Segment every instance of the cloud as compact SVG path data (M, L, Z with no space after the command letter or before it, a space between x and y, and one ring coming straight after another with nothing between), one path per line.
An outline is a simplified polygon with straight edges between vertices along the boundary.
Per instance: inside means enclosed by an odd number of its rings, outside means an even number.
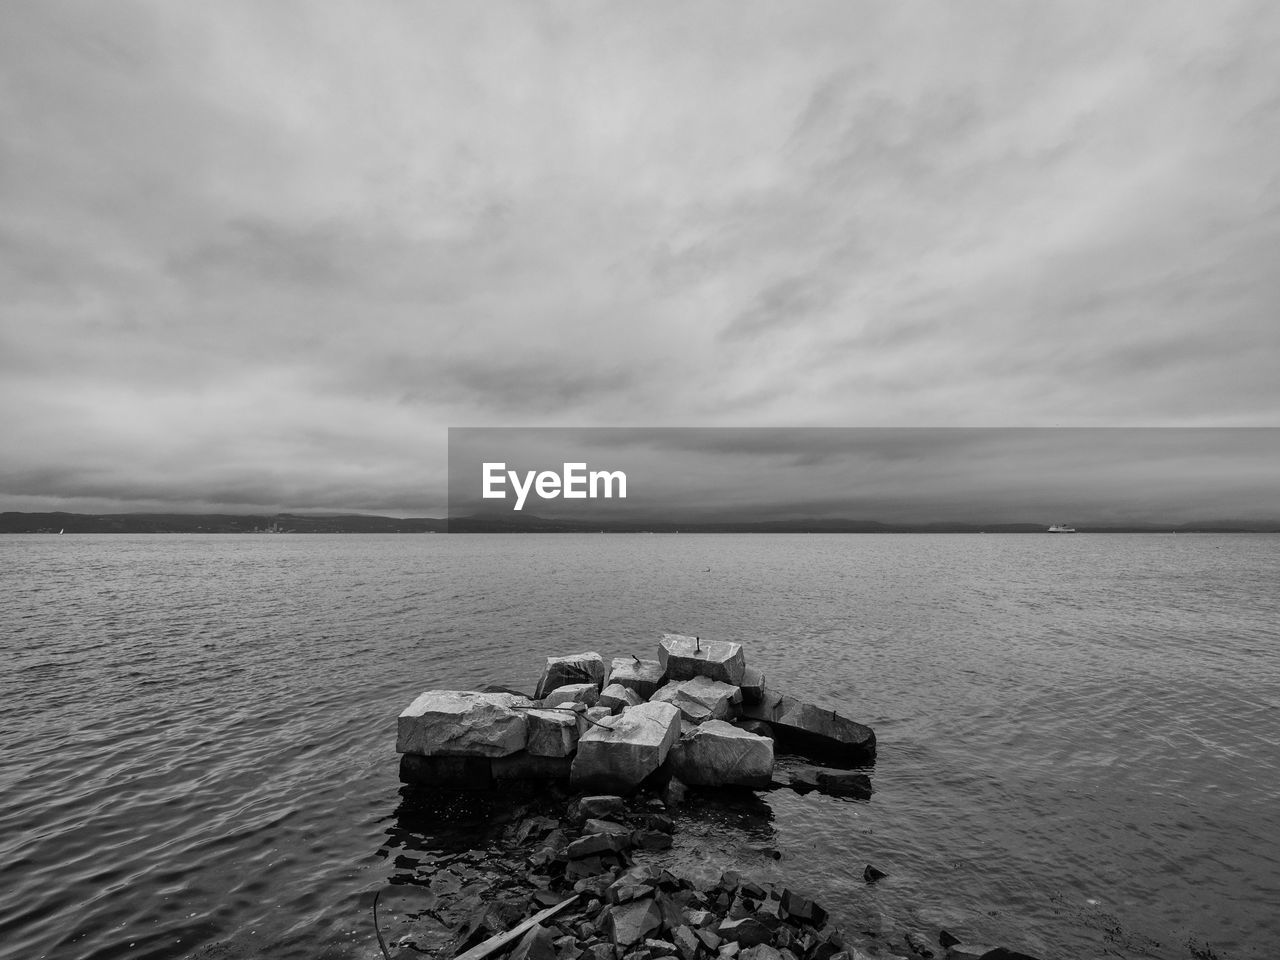
M1280 13L1263 3L1010 4L776 7L764 4L532 5L224 3L203 8L140 0L120 5L18 2L0 7L0 367L6 416L0 439L14 464L0 499L65 496L263 499L297 507L411 498L439 475L447 425L1273 425L1280 414L1271 361L1280 345L1272 251L1280 237L1280 108L1272 64ZM240 463L227 480L202 484L174 464L216 475ZM435 453L406 461L395 452L406 444Z

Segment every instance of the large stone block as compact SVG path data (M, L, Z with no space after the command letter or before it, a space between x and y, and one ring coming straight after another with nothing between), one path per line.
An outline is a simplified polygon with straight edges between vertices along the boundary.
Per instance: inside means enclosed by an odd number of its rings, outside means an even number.
M769 786L772 776L774 759L773 742L768 738L757 736L721 720L710 720L697 727L694 732L677 743L670 754L673 774L685 783L706 786L739 786L762 788Z
M576 748L578 737L578 719L575 713L563 710L525 710L528 731L526 751L531 755L547 757L568 757Z
M636 692L642 700L648 700L663 682L663 664L657 660L644 660L633 657L614 658L608 680L609 684L619 684Z
M833 710L818 707L765 687L760 703L746 704L741 708L741 717L769 722L778 736L781 745L788 749L849 763L864 763L874 759L876 746L875 733L870 727L841 716Z
M438 755L496 757L505 756L526 748L527 724L524 712L513 707L533 705L525 698L510 694L457 691L426 691L398 716L396 752L431 756Z
M698 676L688 680L668 683L654 694L650 701L671 703L678 708L685 719L695 724L714 719L721 720L727 719L733 714L735 705L742 701L742 693L738 687L703 676Z
M615 792L629 792L662 764L679 735L680 711L673 706L665 703L646 703L631 708L590 728L581 735L571 771L571 784L576 788L599 788Z
M745 663L741 645L735 642L704 640L694 637L675 634L664 634L659 647L659 657L665 677L669 680L687 680L700 675L739 687L743 679Z
M598 691L604 685L606 670L602 656L594 651L560 657L548 657L534 696L535 699L542 699L549 693L559 687L581 683L594 683Z

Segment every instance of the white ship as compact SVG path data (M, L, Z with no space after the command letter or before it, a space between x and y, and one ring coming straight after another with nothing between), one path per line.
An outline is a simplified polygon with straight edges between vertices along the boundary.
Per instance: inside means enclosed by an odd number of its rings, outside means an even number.
M1052 533L1073 533L1077 532L1074 528L1066 524L1054 524L1049 527L1047 532Z

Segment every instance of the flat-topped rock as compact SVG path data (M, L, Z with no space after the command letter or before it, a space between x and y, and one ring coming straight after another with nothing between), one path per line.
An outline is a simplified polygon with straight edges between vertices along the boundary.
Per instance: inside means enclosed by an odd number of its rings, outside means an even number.
M613 658L611 671L608 678L608 684L619 684L635 691L642 700L648 700L663 682L664 666L659 660L645 660L633 657Z
M592 726L581 735L571 771L571 785L576 789L587 787L619 792L629 792L662 764L679 735L680 711L670 704L650 702L626 709L620 714L602 721L604 725Z
M606 667L602 656L594 651L559 657L547 657L545 667L533 697L540 700L557 688L572 684L593 683L596 687L597 691L603 687L606 675Z
M696 727L693 733L681 739L672 750L671 765L674 775L687 784L706 786L739 786L761 788L769 786L772 778L774 759L773 742L769 738L757 736L721 720L710 720Z
M530 755L548 757L566 757L572 754L576 747L578 739L578 719L575 713L559 710L529 710L525 712L528 732L526 750Z
M698 676L706 677L736 686L741 685L745 668L745 661L740 643L726 641L701 640L695 637L676 634L664 634L659 646L659 659L667 680L688 680Z
M875 733L870 727L841 716L835 711L819 707L766 688L759 703L742 705L741 714L742 718L762 720L770 724L786 745L807 752L828 755L844 762L859 763L874 759L876 746Z
M651 698L651 702L664 702L673 704L689 722L697 724L709 720L724 720L733 715L735 705L741 702L742 694L739 687L703 676L697 676L689 680L668 683L657 691Z
M511 694L458 691L425 691L398 716L396 752L424 755L502 757L524 749L527 741L527 723L524 711L513 708L517 706L533 706L528 699Z
M743 678L740 684L744 703L759 703L763 697L765 679L761 671L749 666L744 669Z

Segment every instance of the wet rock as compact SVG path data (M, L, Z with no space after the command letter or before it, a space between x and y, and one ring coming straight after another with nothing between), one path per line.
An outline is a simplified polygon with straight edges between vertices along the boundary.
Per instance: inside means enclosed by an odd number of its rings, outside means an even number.
M741 645L730 641L701 640L695 637L673 634L664 634L659 644L659 660L663 669L663 674L668 680L681 681L700 676L735 686L741 685L745 668L745 662Z
M913 931L908 931L905 935L905 941L910 951L918 956L928 960L934 956L934 952L925 938Z
M564 780L568 778L572 762L570 757L557 757L535 756L524 751L504 757L499 757L489 761L493 779L497 781L528 780Z
M656 660L645 660L633 657L614 658L608 680L609 685L618 684L634 691L643 700L648 700L663 682L663 667L661 662Z
M626 804L622 797L614 795L594 795L579 798L570 807L569 816L574 822L581 823L588 819L596 819L615 820L625 816L627 809Z
M632 832L631 828L613 820L592 818L585 821L582 826L583 833L600 833L624 836L629 836Z
M552 690L540 700L544 707L564 706L581 703L589 707L596 705L599 695L599 690L595 683L582 683L563 685Z
M610 683L600 694L596 705L608 707L613 712L643 703L644 699L634 690L619 683Z
M830 795L852 797L860 799L869 799L873 792L870 778L867 774L846 770L831 770L819 769L816 776L818 789L822 792Z
M662 831L647 829L641 829L631 832L631 843L635 848L654 851L669 849L674 845L671 834Z
M674 833L675 825L673 820L665 814L661 813L651 813L646 816L644 822L651 829L659 830L666 833L670 834Z
M781 909L789 917L806 924L819 928L825 924L828 917L827 911L815 902L788 889L783 891L781 902Z
M720 787L735 786L762 788L769 786L772 778L774 758L774 741L750 733L719 720L712 720L700 725L694 733L678 742L672 752L671 768L676 777L689 784Z
M726 920L719 924L717 931L722 940L735 942L744 948L772 942L772 932L769 927L754 917L746 917L741 919Z
M645 898L624 903L608 908L606 915L606 928L615 947L622 948L630 947L641 942L651 933L659 928L661 920L660 912L657 903L651 898Z
M571 860L626 850L630 845L630 835L625 834L596 833L587 835L569 843L566 848L566 856Z
M738 687L702 676L698 676L688 680L669 683L662 687L650 698L652 702L662 702L671 703L679 709L684 719L697 725L711 719L726 720L732 715L734 706L741 701L741 692Z
M749 666L744 668L743 677L739 684L742 692L743 702L749 704L761 703L765 686L764 675L757 669Z
M597 692L603 687L606 673L605 663L600 654L595 651L561 657L548 657L543 672L536 689L534 698L540 700L556 689L567 685L589 683L595 685Z
M580 737L578 749L572 764L570 783L576 788L602 788L620 792L629 792L662 764L678 736L679 711L668 703L647 703L631 708L614 718L609 728L592 727Z
M554 944L555 937L553 931L539 923L529 930L519 941L510 956L510 960L556 960L557 954Z
M671 932L672 940L682 960L695 960L701 943L699 939L688 925L681 925Z
M576 748L578 737L578 725L576 715L565 711L555 710L526 710L527 738L526 751L534 756L563 757L570 756Z
M686 784L676 777L672 777L662 788L662 800L668 808L676 809L684 802L687 792Z
M868 883L874 883L888 875L872 865L868 864L864 870L864 880Z
M694 930L694 934L709 952L718 952L723 942L722 938L709 928L701 927Z
M462 691L428 691L421 694L398 716L396 751L405 754L493 757L505 756L524 749L528 737L525 713L512 707L532 705L527 701L509 694L490 694Z
M429 756L407 753L401 756L399 775L401 781L407 784L456 790L481 791L490 789L492 785L491 760L479 757Z

